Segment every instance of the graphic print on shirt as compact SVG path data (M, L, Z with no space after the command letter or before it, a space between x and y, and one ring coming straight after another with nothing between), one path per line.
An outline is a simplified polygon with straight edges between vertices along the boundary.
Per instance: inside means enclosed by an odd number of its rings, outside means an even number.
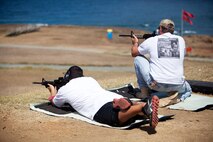
M159 38L158 41L157 45L158 53L158 58L180 58L180 52L178 38Z

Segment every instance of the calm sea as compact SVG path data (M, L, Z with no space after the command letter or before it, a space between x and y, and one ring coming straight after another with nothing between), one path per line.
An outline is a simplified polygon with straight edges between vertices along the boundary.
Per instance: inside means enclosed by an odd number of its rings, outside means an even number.
M95 26L110 26L125 27L137 29L141 29L149 31L153 31L158 25L161 19L165 18L169 18L173 20L176 24L176 30L180 32L181 26L181 10L183 9L195 15L195 18L192 19L194 25L184 22L183 27L185 33L196 34L204 34L213 35L213 0L0 0L0 24L18 23L31 24L42 24L57 25L61 24L72 25Z

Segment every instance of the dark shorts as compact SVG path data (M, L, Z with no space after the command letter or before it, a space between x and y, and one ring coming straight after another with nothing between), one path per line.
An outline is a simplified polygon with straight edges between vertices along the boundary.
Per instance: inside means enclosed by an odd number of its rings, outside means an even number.
M95 115L94 118L94 120L101 123L110 125L111 126L119 126L118 114L119 110L118 109L114 109L113 107L113 103L112 102L108 102L110 103L107 103L101 107Z

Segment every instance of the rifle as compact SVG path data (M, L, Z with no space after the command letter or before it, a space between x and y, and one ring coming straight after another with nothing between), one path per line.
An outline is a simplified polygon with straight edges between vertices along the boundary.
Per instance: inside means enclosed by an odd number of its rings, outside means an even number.
M148 39L148 38L156 36L156 34L154 33L150 34L138 35L134 35L139 39ZM121 34L118 36L123 37L129 37L133 38L133 36L134 32L132 31L131 30L131 34Z
M68 80L64 79L63 77L59 77L58 79L51 81L46 81L43 77L41 82L31 82L34 84L40 84L46 87L46 88L50 86L47 84L50 84L56 87L57 90L63 86L67 83L68 83Z

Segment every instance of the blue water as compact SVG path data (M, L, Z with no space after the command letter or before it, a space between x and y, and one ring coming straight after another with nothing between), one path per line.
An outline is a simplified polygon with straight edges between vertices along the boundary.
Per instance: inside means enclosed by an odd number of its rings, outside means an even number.
M184 22L183 27L184 31L193 34L204 34L213 35L213 0L0 0L0 24L8 24L23 23L25 24L40 23L52 25L60 25L64 24L69 25L96 26L110 26L125 27L137 29L141 29L149 31L153 31L159 24L160 20L164 18L170 18L175 22L176 26L176 31L180 31L181 27L181 10L183 9L195 15L195 18L192 19L194 25Z

